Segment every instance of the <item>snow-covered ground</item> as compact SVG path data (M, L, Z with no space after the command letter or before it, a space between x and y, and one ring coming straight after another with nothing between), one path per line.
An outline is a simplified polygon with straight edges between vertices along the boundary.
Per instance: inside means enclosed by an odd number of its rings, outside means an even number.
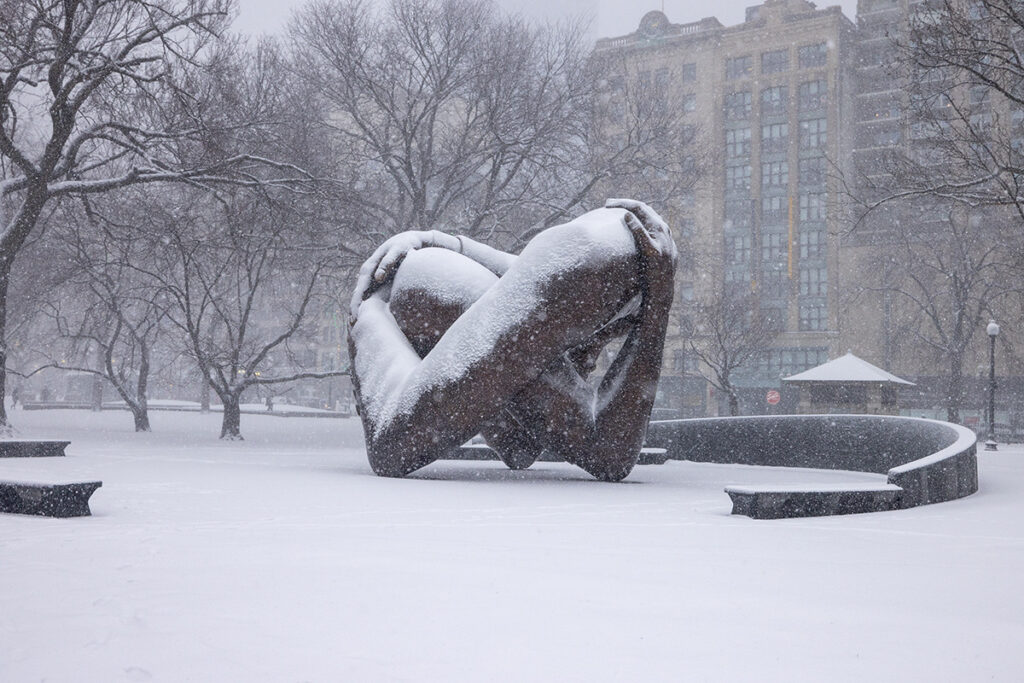
M102 479L90 518L58 519L0 514L0 681L431 681L435 680L676 681L1022 680L1024 668L1024 448L979 454L981 492L964 500L901 512L800 520L756 521L731 515L725 484L878 481L873 475L681 463L640 467L622 484L603 484L566 465L540 463L526 472L510 472L497 463L438 463L404 480L375 478L367 468L358 421L243 416L244 443L219 443L219 415L154 412L152 434L135 435L126 412L14 411L22 436L71 439L65 459L0 460L0 479Z

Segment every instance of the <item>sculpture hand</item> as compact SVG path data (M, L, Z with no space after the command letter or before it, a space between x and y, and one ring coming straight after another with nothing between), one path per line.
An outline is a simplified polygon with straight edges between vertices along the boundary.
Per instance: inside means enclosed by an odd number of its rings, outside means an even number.
M609 199L606 203L606 208L623 208L627 210L626 219L627 226L633 234L640 257L642 276L646 285L648 298L655 290L662 292L666 287L671 298L673 272L679 255L668 225L651 207L642 202L628 199Z
M437 231L406 231L391 237L378 247L360 268L350 304L350 324L354 321L357 315L359 305L377 289L390 280L406 255L410 252L421 248L436 247L459 250L460 245L456 237Z

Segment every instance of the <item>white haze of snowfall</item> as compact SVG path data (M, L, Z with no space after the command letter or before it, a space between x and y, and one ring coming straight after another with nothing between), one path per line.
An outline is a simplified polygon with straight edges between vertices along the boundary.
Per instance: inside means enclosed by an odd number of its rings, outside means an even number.
M66 437L72 441L67 458L1 459L0 480L104 480L92 500L93 517L69 519L0 515L0 681L96 682L139 681L740 681L1021 681L1024 660L1024 447L979 453L980 493L961 500L891 513L770 521L731 516L724 485L881 482L877 475L675 462L638 468L621 484L602 483L570 465L543 463L516 473L495 462L436 463L404 479L377 478L368 469L359 420L242 416L246 442L219 442L219 415L154 412L154 433L136 435L125 411L14 411L13 418L24 437Z

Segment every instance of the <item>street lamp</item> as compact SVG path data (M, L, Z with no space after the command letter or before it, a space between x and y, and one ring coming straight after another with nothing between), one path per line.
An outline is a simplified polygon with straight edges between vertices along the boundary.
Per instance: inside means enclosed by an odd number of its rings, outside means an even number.
M1000 331L999 325L994 320L990 320L986 328L986 331L990 339L989 413L989 434L985 446L985 450L993 451L997 450L997 444L995 438L995 392L996 388L995 369L995 344L996 338Z

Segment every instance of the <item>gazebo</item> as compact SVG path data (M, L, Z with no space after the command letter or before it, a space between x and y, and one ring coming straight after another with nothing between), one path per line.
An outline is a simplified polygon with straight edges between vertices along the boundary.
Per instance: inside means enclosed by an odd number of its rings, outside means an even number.
M782 381L798 385L800 392L798 414L852 413L857 414L898 414L898 390L900 386L913 386L913 383L900 378L848 352L846 355L800 373L786 377Z

